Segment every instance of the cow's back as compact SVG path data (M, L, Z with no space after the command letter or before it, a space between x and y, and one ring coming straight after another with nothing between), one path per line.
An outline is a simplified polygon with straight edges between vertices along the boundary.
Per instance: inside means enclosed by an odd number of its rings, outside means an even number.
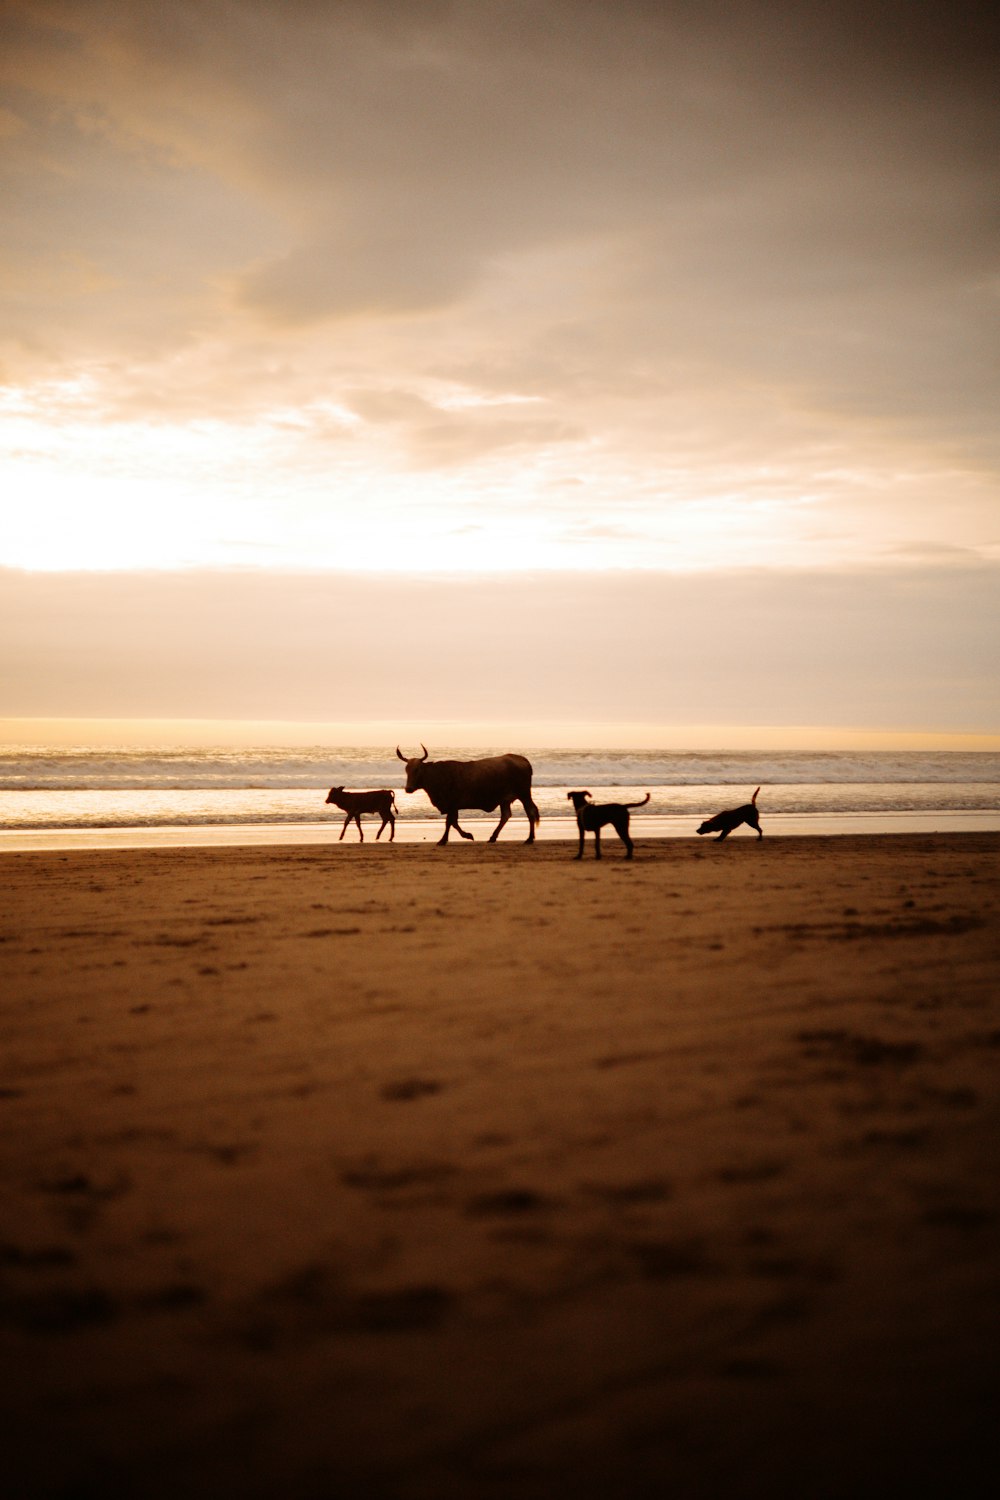
M441 811L451 807L493 811L503 802L529 796L533 769L529 760L522 755L512 753L501 756L487 757L469 761L442 761L433 763L436 785L427 789L434 803Z

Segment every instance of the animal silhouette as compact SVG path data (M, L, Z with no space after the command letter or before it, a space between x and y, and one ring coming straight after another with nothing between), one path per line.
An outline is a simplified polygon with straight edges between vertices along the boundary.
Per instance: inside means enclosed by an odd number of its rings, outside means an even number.
M395 812L394 792L391 788L359 792L348 792L341 786L330 788L326 803L335 805L347 813L340 836L342 841L351 821L355 821L362 843L364 838L360 817L362 813L376 813L383 819L376 836L377 842L388 823L390 827L390 842L394 840Z
M520 801L529 822L528 844L534 842L536 828L540 815L531 795L532 765L526 758L515 753L466 761L450 760L436 762L429 759L426 747L422 743L423 757L406 758L397 745L396 754L406 767L406 793L425 790L433 806L445 815L445 829L439 844L446 844L452 827L464 839L472 839L473 835L460 827L457 816L462 809L500 810L500 822L489 837L494 842L510 817L512 801Z
M756 802L760 786L755 791L749 803L736 808L722 811L701 824L697 831L699 835L717 832L719 841L726 839L731 832L744 823L757 830L758 839L763 838Z
M601 859L600 830L610 823L626 846L626 858L632 860L634 845L629 833L630 809L644 806L651 799L648 792L642 801L634 804L611 803L607 804L596 804L591 801L591 793L585 790L567 792L567 798L573 802L579 830L579 845L575 860L583 857L585 833L590 830L595 836L595 859Z

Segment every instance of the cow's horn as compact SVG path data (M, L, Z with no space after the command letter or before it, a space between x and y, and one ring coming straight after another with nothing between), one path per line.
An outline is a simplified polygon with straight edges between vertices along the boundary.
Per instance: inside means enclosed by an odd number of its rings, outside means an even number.
M405 763L406 758L397 744L396 750L396 754L399 759Z
M427 760L429 753L421 741L421 747L423 751L423 760Z

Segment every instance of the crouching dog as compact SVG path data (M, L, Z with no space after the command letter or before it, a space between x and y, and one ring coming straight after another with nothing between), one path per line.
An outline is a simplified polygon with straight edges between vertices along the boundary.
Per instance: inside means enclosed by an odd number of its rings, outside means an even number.
M607 804L596 804L591 801L591 793L586 790L567 792L567 798L573 802L579 831L579 846L575 859L581 859L583 854L585 834L588 830L594 834L596 859L602 858L600 832L602 827L611 824L625 845L627 859L632 859L634 846L629 834L630 810L644 806L651 799L648 792L642 801L634 804L611 803Z
M757 830L758 839L763 838L756 802L760 787L755 790L750 802L734 809L725 810L704 821L697 830L698 835L717 833L720 841L726 839L731 832L743 823Z

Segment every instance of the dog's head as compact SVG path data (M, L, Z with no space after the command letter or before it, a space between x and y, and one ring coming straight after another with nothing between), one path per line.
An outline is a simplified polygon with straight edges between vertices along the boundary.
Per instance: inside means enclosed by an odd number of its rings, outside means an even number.
M709 819L702 823L697 830L698 835L702 835L711 832L715 831L717 826L714 820Z
M581 790L567 792L567 799L572 801L576 810L580 811L585 804L590 799L591 795L588 790Z

